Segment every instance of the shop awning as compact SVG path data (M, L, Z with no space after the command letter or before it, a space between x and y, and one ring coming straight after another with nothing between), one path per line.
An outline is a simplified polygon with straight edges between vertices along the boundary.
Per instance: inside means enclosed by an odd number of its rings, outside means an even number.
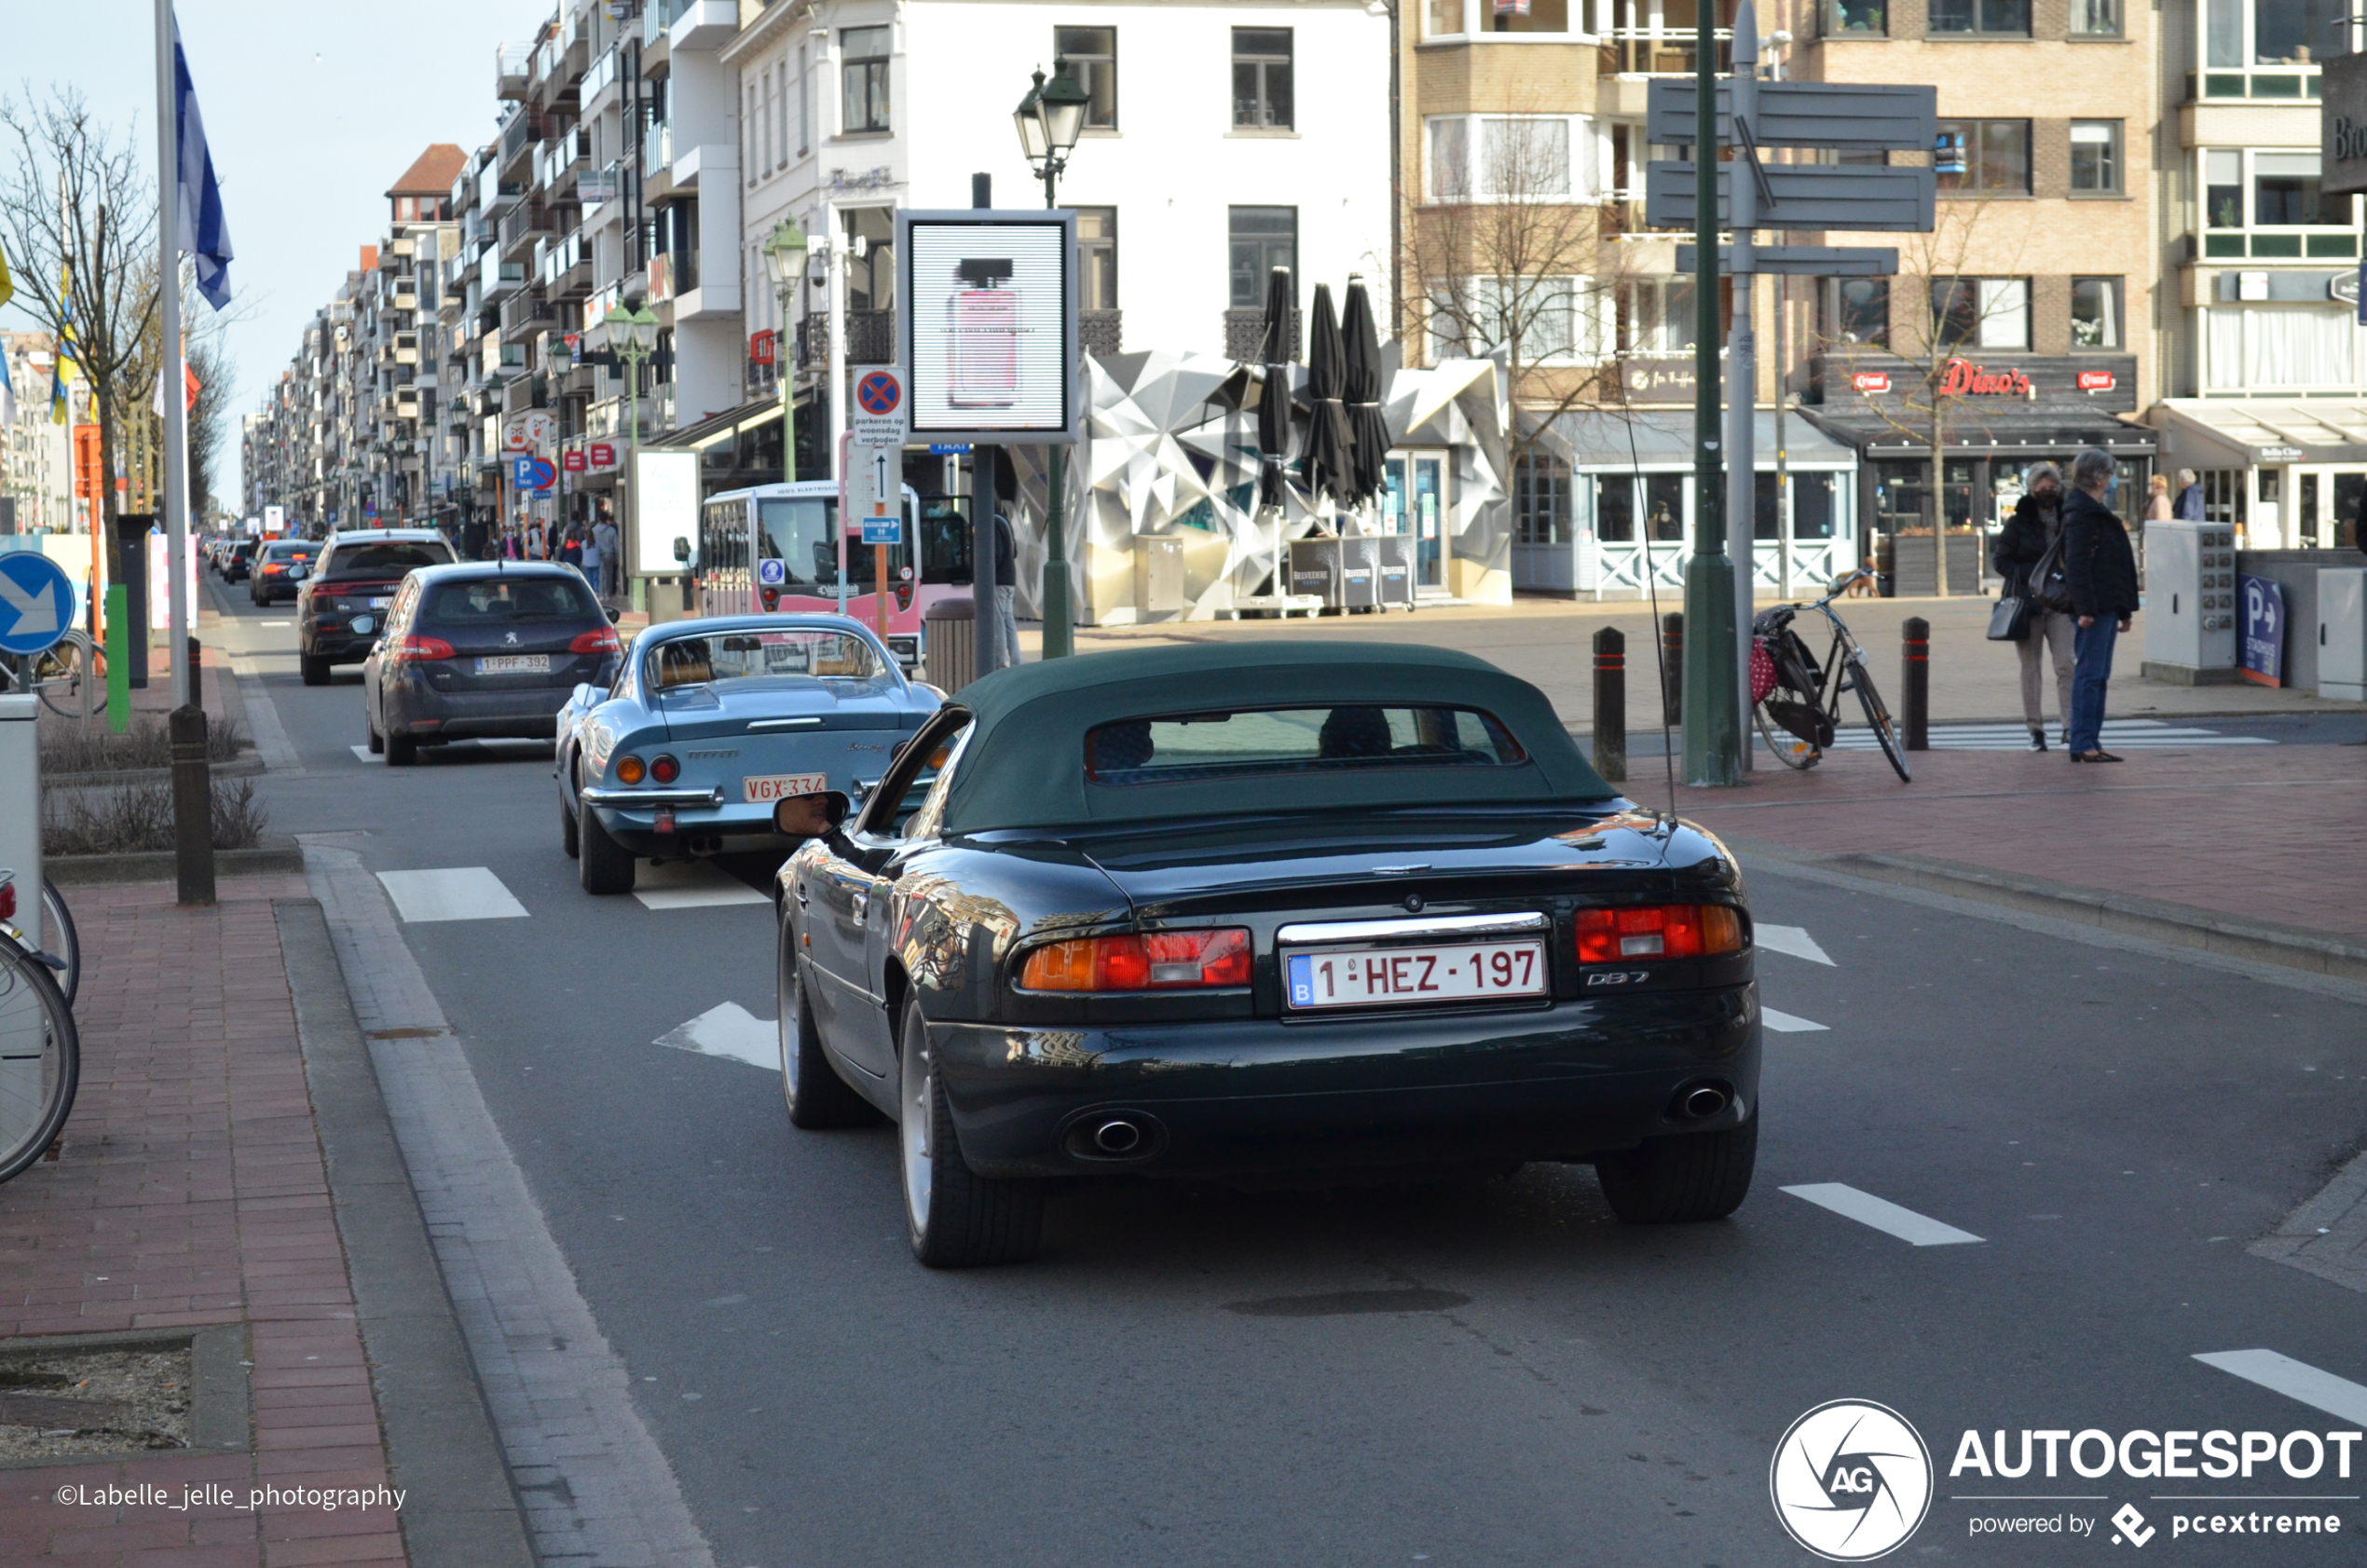
M2155 416L2164 445L2182 466L2202 469L2295 463L2367 463L2367 400L2343 399L2273 401L2248 399L2169 399L2156 405Z
M2039 410L2027 414L1968 408L1950 412L1945 431L1948 452L1971 457L2065 457L2091 445L2125 457L2149 457L2158 446L2155 430L2108 415ZM1854 450L1863 459L1910 459L1929 452L1928 437L1873 415L1811 404L1800 412L1828 435Z
M1662 410L1627 414L1608 410L1583 410L1563 413L1546 426L1547 441L1561 447L1573 466L1581 470L1636 468L1662 470L1691 469L1694 450L1694 416L1688 412ZM1805 419L1788 413L1784 424L1786 466L1811 470L1850 470L1856 466L1856 456L1848 446L1836 443ZM1772 411L1758 411L1755 418L1755 468L1771 472L1776 468L1775 418Z
M753 401L641 443L647 448L703 451L741 434L780 421L781 402L777 394Z

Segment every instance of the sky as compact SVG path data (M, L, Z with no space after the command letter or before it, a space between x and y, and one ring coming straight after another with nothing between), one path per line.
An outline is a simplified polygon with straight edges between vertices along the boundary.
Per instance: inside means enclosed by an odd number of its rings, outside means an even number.
M499 105L493 97L496 46L528 39L555 8L554 0L406 0L397 7L357 0L181 0L178 9L185 51L218 175L236 256L231 270L235 320L225 339L239 377L230 407L240 415L256 409L297 348L303 327L389 225L385 191L430 143L451 142L472 150L491 139ZM149 0L73 0L73 4L12 4L0 93L46 98L53 84L74 87L117 132L131 132L144 166L155 163L154 9ZM25 331L35 324L15 305L0 308L0 326ZM216 483L235 483L238 457L233 444ZM20 290L40 285L18 265Z

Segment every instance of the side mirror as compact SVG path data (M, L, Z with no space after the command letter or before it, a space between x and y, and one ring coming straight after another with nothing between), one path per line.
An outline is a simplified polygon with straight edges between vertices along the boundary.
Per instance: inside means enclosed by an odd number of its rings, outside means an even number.
M819 794L787 797L776 801L773 815L774 829L784 835L803 838L824 837L837 830L848 813L848 798L834 791Z
M605 612L608 620L612 626L620 622L622 611L620 607L611 607L607 608Z
M308 568L300 561L290 564L287 576L292 582L300 582L306 579L308 575Z

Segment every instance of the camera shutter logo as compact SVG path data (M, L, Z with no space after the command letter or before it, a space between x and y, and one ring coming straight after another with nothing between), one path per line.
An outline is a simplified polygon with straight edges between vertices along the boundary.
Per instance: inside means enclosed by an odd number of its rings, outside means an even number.
M1828 1561L1859 1562L1883 1557L1911 1537L1925 1518L1933 1494L1933 1465L1927 1449L1914 1426L1888 1407L1863 1400L1835 1400L1815 1408L1795 1420L1777 1445L1770 1474L1771 1496L1779 1522L1800 1546Z

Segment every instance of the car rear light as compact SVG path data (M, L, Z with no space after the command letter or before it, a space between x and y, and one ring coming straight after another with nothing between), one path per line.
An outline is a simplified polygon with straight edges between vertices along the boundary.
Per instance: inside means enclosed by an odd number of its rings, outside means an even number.
M446 641L438 637L410 633L400 639L391 651L391 658L397 661L450 660L456 656L456 649Z
M264 570L266 575L281 574L285 569L282 565L276 563L266 564Z
M17 912L17 896L13 880L0 882L0 921L13 920Z
M613 769L615 776L620 783L629 785L638 784L648 775L643 760L636 756L626 755L617 759Z
M613 627L602 627L577 635L570 643L570 652L579 655L621 652L621 643Z
M779 597L777 591L769 586L759 591L763 609L771 612L776 608Z
M660 755L650 763L650 775L657 784L669 784L677 781L680 774L680 766L677 759L668 755Z
M1251 978L1252 951L1247 929L1226 929L1108 936L1051 943L1029 952L1022 967L1020 987L1032 990L1077 992L1127 991L1247 986Z
M1577 924L1577 952L1581 964L1669 958L1690 958L1738 952L1744 947L1740 914L1729 906L1679 906L1580 909Z
M907 579L896 584L895 588L895 596L896 607L899 612L910 609L913 594L913 585Z

